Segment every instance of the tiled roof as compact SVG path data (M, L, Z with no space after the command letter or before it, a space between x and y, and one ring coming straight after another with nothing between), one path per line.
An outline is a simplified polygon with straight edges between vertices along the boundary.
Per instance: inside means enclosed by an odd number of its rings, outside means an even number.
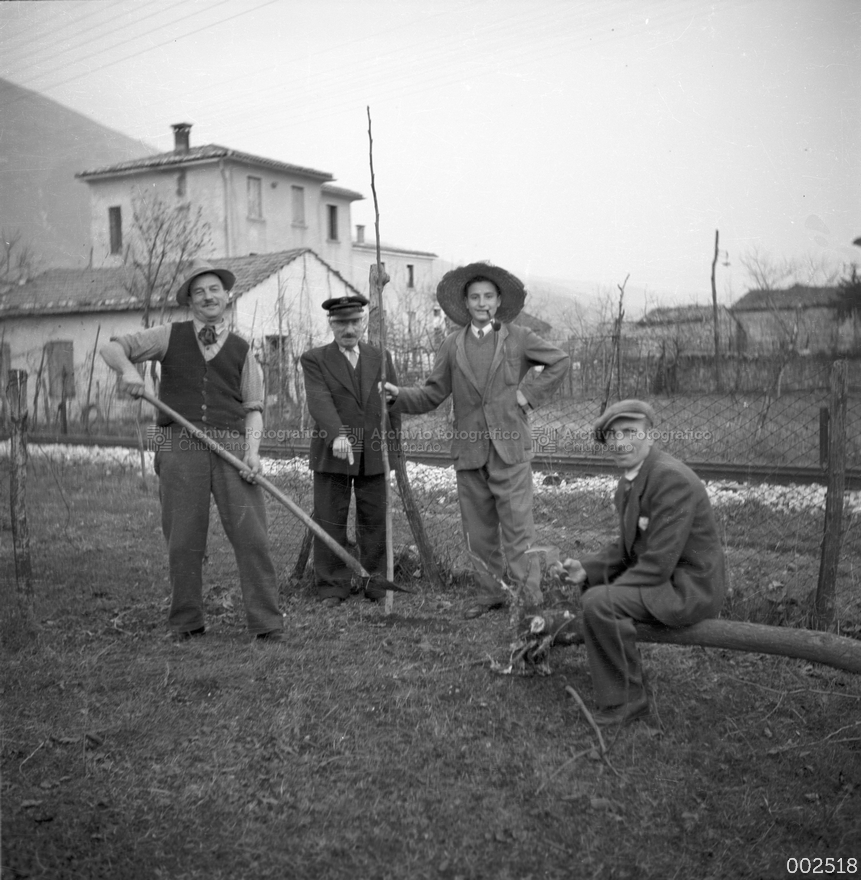
M334 196L347 198L353 201L364 200L365 196L360 193L341 187L326 183L324 183L321 188L322 193Z
M840 291L833 287L810 287L799 285L795 285L791 288L779 290L751 290L730 307L732 311L766 311L802 308L837 306L840 302Z
M130 278L130 270L122 266L92 269L50 269L22 285L18 284L0 290L0 316L39 315L53 313L69 313L136 310L142 306L140 300L129 293L127 288ZM229 268L236 275L236 282L231 292L231 301L257 286L280 269L304 254L309 254L327 266L328 270L353 289L352 285L308 248L280 252L231 258L213 258L208 261L215 267ZM175 300L171 294L167 307L176 308Z
M228 159L247 164L260 166L289 173L325 181L334 179L330 173L254 155L213 144L190 148L185 151L172 151L118 163L113 165L78 173L76 178L87 179L102 176L112 176L129 172L152 169L161 169L224 159Z
M437 258L438 255L434 253L392 246L381 242L381 253L386 252L396 254L421 256L424 257ZM369 241L363 242L353 242L352 247L357 250L376 251L376 244L374 240Z
M696 323L711 323L714 319L713 305L692 305L669 307L660 307L652 309L642 318L636 322L639 326ZM719 310L725 315L727 310L724 306L719 306Z

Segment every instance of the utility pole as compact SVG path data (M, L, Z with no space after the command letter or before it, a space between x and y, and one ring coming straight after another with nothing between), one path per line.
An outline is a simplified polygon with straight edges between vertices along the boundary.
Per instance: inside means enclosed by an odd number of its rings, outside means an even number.
M719 394L722 389L722 382L720 360L721 355L720 350L720 339L719 316L717 300L716 283L716 267L719 256L719 230L715 230L715 237L714 254L711 269L711 285L713 309L714 356L714 369L716 390Z

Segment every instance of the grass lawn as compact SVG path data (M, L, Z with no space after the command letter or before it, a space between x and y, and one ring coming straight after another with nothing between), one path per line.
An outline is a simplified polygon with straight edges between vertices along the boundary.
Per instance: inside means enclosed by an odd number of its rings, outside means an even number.
M462 621L468 594L463 585L434 590L414 579L414 596L397 596L392 616L356 597L339 609L320 610L307 583L287 584L294 554L278 547L287 645L257 645L247 637L233 563L220 527L214 525L206 574L208 632L205 638L176 644L166 636L166 562L154 483L145 494L135 473L47 462L34 456L27 485L39 636L38 644L15 652L14 577L8 505L0 516L4 655L2 659L2 877L7 878L226 880L250 878L517 878L783 878L789 858L861 859L861 679L794 660L695 648L642 645L655 707L652 718L608 736L609 761L599 759L594 733L565 686L572 686L591 707L591 686L583 648L555 649L550 677L522 678L492 675L487 659L505 660L509 635L504 614ZM760 554L787 567L789 553L777 547ZM538 508L540 530L561 514Z

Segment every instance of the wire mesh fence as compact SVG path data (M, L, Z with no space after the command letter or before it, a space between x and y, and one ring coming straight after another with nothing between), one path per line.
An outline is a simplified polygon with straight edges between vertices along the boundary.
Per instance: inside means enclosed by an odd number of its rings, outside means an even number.
M710 466L723 466L719 477L711 473L706 479L727 556L730 594L725 613L733 618L774 623L797 623L805 620L808 599L817 584L824 526L823 409L826 405L830 364L824 361L819 372L807 370L805 388L740 392L679 394L650 398L658 415L658 444L705 474ZM601 396L557 398L531 415L532 444L537 456L534 471L534 512L539 542L574 557L593 551L618 533L612 500L616 477L589 465L601 462L601 449L592 442L591 426L601 410ZM404 441L408 454L408 474L414 497L439 566L449 581L460 584L471 567L462 535L454 469L446 460L451 434L450 404L446 403L432 414L404 417ZM838 571L838 616L844 618L843 632L861 620L861 501L854 491L847 493L843 519L844 536ZM297 560L306 541L306 527L289 511L268 497L271 545L284 590L311 589L312 559L297 573ZM293 458L267 459L266 472L271 481L310 514L312 507L312 476L304 454ZM399 493L393 479L393 533L398 575L426 587ZM860 467L861 396L851 392L847 398L846 468ZM233 560L213 507L209 565L222 573L232 570ZM437 466L414 460L436 458ZM136 455L130 451L128 459L134 467ZM350 535L355 535L351 512Z

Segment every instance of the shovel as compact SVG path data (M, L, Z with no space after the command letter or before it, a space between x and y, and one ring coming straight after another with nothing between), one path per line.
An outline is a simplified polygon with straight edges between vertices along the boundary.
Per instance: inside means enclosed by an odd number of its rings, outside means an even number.
M358 575L368 582L365 588L366 592L369 588L374 592L383 591L412 592L395 584L379 574L372 575L367 572L358 560L329 535L299 506L264 477L258 474L255 478L255 482L292 513ZM245 463L227 450L171 408L145 390L141 397L173 420L239 471L247 470Z

